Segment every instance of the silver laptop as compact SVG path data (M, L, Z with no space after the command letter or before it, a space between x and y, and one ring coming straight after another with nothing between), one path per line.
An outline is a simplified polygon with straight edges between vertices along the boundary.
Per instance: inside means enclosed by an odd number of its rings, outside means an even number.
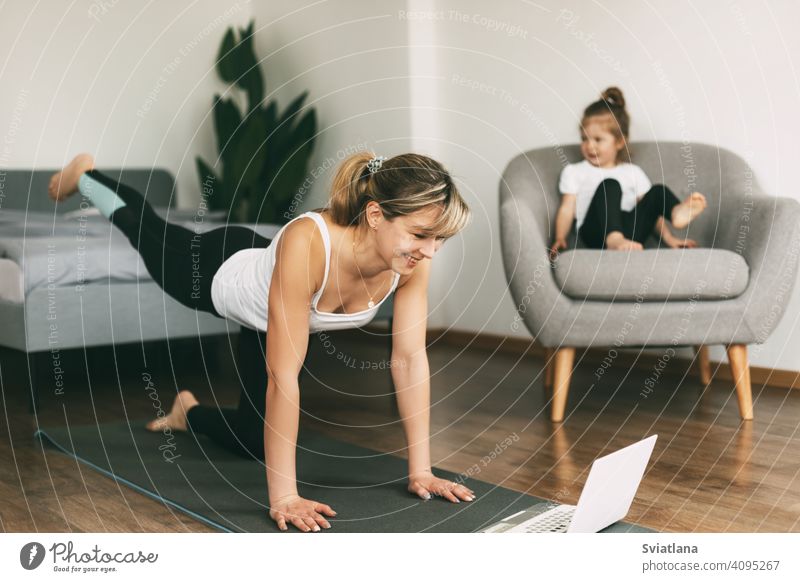
M485 533L595 533L622 519L627 515L654 448L657 435L652 436L594 461L585 485L581 493L577 506L549 503L540 503L512 515L482 530Z

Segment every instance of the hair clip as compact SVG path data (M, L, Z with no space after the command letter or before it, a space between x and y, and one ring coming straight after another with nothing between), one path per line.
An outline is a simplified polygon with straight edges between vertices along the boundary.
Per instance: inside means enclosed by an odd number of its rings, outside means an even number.
M376 173L382 166L383 161L387 159L385 156L376 156L369 160L367 164L367 168L371 174Z

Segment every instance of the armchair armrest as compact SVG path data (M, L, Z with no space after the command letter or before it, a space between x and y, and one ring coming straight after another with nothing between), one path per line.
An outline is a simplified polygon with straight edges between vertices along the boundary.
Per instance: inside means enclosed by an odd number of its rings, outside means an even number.
M800 253L800 204L797 200L781 197L753 196L749 205L743 206L744 210L737 221L737 239L733 250L743 255L750 269L749 283L745 292L738 298L746 307L743 311L746 323L755 336L756 343L763 343L778 324L791 297L797 276L798 260Z
M531 201L544 194L525 180L507 176L501 185L500 208L501 240L504 268L510 292L514 302L516 311L511 331L516 331L524 324L533 336L543 345L555 345L564 334L559 331L567 324L566 317L570 312L571 300L562 294L554 280L545 239L538 224L542 217L536 215Z

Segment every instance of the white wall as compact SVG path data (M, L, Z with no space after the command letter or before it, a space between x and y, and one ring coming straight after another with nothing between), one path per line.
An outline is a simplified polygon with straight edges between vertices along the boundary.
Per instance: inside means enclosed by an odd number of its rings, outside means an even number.
M793 58L800 54L800 42L792 27L800 17L800 8L789 2L752 3L724 1L644 3L632 0L605 3L540 1L489 3L476 1L438 0L434 2L411 2L410 9L424 12L407 16L409 26L433 30L433 48L412 48L412 58L435 69L437 79L420 78L414 95L435 95L435 111L424 114L436 118L436 133L427 143L460 179L478 216L461 248L450 249L451 268L436 272L440 288L451 283L457 292L447 294L444 319L455 328L510 335L514 306L506 290L499 243L498 218L498 181L505 164L521 150L577 141L576 128L583 108L608 85L618 85L626 92L633 121L632 140L687 140L719 144L748 159L768 194L800 197L793 175L798 153L796 136L800 121L800 83ZM800 350L800 290L798 286L783 322L764 346L750 351L753 364L795 370L800 369L797 354Z
M209 159L216 152L211 123L204 123L215 93L225 89L212 68L223 32L228 25L246 23L252 15L249 0L200 0L189 2L137 2L130 0L79 0L71 3L51 0L34 3L18 3L13 7L4 4L0 28L0 131L7 137L10 130L13 142L0 149L0 167L56 167L82 150L96 153L98 165L165 166L178 176L178 203L183 206L196 203L198 188L194 158L198 153Z
M253 13L256 20L256 46L267 81L268 96L277 98L281 108L306 89L310 93L306 103L317 110L318 130L309 176L311 180L310 194L304 197L298 210L302 211L325 204L333 171L331 161L337 162L351 151L367 149L389 156L407 151L410 144L410 128L407 30L390 17L396 6L403 6L403 0L378 3L359 0L340 2L324 2L306 0L299 2L262 2L253 4Z

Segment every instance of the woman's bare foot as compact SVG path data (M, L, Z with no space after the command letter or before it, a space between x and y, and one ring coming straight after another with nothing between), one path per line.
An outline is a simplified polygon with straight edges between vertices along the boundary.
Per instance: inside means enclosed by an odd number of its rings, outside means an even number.
M175 399L170 413L163 417L160 417L151 421L146 425L146 429L153 432L159 432L168 428L174 431L186 431L188 427L187 418L188 411L199 403L192 393L188 390L184 390L179 392Z
M617 231L613 231L606 236L606 248L610 250L621 250L625 251L642 250L643 248L642 244L638 242L625 238L621 232Z
M53 175L50 180L48 188L48 194L53 200L58 201L65 199L76 192L78 188L78 182L81 175L94 168L94 158L89 154L84 153L78 155L59 172Z
M697 216L703 212L707 205L707 201L704 195L698 192L694 192L679 204L673 208L671 215L671 222L674 227L678 229L686 228Z

